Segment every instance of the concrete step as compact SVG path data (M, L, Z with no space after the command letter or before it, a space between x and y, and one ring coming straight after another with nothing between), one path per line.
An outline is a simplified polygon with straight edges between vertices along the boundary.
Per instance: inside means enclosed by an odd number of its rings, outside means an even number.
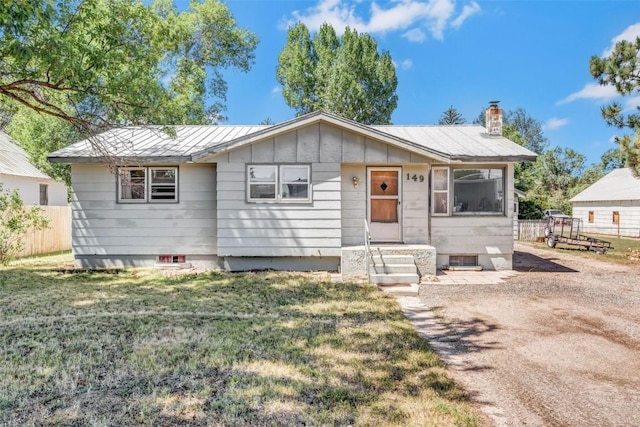
M407 264L375 264L371 266L371 272L379 274L415 274L417 271L417 266L413 263Z
M371 274L370 282L381 285L386 284L386 285L395 284L406 284L419 283L420 279L418 273L408 274L404 273L390 274L377 274Z
M384 254L371 253L371 261L377 265L380 264L415 264L415 260L413 256L414 255Z

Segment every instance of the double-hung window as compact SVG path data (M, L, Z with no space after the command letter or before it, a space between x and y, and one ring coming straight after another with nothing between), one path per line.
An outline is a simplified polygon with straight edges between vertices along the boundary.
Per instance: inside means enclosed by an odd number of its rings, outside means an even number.
M174 203L178 201L178 167L122 167L118 169L118 201L124 203Z
M311 202L310 165L249 165L247 168L247 200L250 202L279 202L283 203L306 202Z

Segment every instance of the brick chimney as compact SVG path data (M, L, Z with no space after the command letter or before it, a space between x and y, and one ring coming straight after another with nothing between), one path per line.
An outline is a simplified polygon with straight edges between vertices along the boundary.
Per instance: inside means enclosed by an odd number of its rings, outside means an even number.
M486 122L485 120L487 133L490 135L495 135L502 136L502 109L498 107L499 101L490 101L490 105L485 114Z

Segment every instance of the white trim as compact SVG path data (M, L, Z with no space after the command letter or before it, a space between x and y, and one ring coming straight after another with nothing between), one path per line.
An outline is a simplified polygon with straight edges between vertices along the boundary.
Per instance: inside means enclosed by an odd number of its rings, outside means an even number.
M152 167L146 166L140 166L138 167L118 167L117 176L117 199L118 203L130 204L149 203L157 204L170 203L178 203L179 199L178 195L179 191L179 185L178 181L179 177L179 168L175 166L156 166ZM140 170L144 172L144 181L143 185L144 191L144 197L139 199L128 198L124 198L122 193L123 187L122 182L123 176L123 172L132 171L134 170ZM174 170L174 184L154 184L151 182L154 170ZM156 186L169 188L169 186L174 188L173 199L153 199L151 189Z
M246 193L246 201L249 203L279 203L286 204L291 203L295 204L300 203L309 203L313 200L312 195L311 166L307 164L264 164L256 163L256 164L246 164L246 183L245 187ZM283 172L286 168L299 169L306 169L307 181L299 184L307 184L307 198L293 198L283 197L282 185L288 183L283 180ZM252 181L250 174L251 167L265 167L273 169L274 181ZM274 198L251 198L251 185L265 185L274 185ZM296 184L292 182L288 184Z
M432 177L431 205L431 212L433 216L450 216L450 209L451 201L450 203L451 178L451 167L434 166L431 171ZM446 190L437 190L435 187L435 175L436 171L445 171L447 175L446 180L447 186ZM446 212L435 212L436 203L435 198L435 193L442 194L446 194Z
M372 242L402 242L403 237L402 222L402 167L367 167L367 221L369 225L369 229ZM393 171L397 172L398 195L386 196L379 195L375 197L371 195L371 174L375 171ZM380 223L371 221L371 198L379 200L397 200L396 206L398 219L397 223Z

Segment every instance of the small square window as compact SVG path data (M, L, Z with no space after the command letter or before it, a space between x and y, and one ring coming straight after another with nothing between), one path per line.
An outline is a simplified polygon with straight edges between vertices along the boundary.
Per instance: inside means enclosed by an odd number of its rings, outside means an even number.
M619 211L613 211L612 219L614 224L619 224L620 218L620 216Z
M249 165L247 171L247 200L251 202L305 202L311 200L310 176L310 166L306 165Z
M594 211L589 211L588 214L588 222L590 223L594 223Z
M174 167L124 167L118 169L118 201L126 203L141 203L152 202L156 203L167 202L178 202L178 168Z

